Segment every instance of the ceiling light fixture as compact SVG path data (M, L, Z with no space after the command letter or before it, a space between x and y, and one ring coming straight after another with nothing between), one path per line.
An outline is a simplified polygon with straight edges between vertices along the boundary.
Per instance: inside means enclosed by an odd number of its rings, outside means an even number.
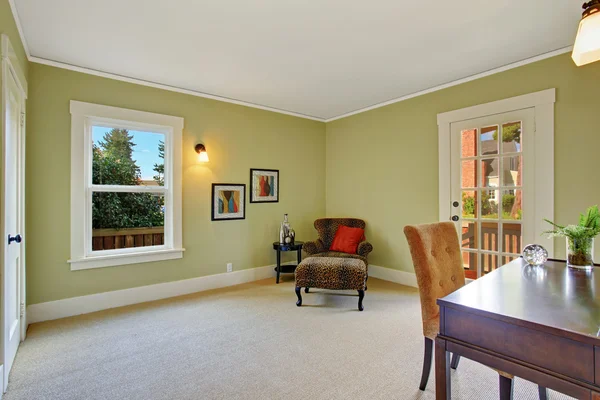
M577 66L581 66L587 64L600 60L600 0L592 0L582 5L584 10L573 49L572 58Z
M203 144L198 144L195 146L195 150L198 154L198 161L201 162L209 162L209 158L207 153L206 148Z

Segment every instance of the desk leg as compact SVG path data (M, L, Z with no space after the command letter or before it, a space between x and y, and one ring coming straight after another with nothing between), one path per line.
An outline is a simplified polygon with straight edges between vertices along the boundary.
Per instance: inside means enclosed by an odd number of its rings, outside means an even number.
M298 249L297 254L297 264L299 265L301 263L302 259L302 249Z
M500 374L499 375L499 394L500 400L513 400L513 394L514 380L510 378L508 378Z
M278 284L280 279L281 261L281 252L278 248L277 250L277 260L276 264L277 274L276 283Z
M451 400L451 395L450 353L446 351L446 340L437 337L435 341L435 354L436 396L436 400Z

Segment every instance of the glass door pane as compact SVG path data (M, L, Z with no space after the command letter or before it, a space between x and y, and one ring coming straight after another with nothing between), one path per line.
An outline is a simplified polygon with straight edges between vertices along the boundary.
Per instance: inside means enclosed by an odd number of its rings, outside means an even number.
M465 275L469 278L476 278L493 271L503 264L518 257L523 245L523 196L525 159L527 153L523 151L521 138L533 127L533 113L528 109L451 124L451 159L453 208L452 213L456 222L461 244Z

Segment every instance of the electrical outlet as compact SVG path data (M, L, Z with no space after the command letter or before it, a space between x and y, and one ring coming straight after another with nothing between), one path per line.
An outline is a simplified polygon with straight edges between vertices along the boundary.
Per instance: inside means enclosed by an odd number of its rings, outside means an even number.
M231 263L227 263L227 272L232 272L233 270L233 264Z

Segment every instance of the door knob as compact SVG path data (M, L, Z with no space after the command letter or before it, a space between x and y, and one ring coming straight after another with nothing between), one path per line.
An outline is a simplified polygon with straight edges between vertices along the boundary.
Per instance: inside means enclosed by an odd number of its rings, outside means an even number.
M15 236L14 237L9 234L8 237L8 242L9 246L12 242L20 243L22 242L22 238L20 234L18 234Z
M456 222L457 220L458 222L459 218L457 215L455 215L451 217L452 221Z

